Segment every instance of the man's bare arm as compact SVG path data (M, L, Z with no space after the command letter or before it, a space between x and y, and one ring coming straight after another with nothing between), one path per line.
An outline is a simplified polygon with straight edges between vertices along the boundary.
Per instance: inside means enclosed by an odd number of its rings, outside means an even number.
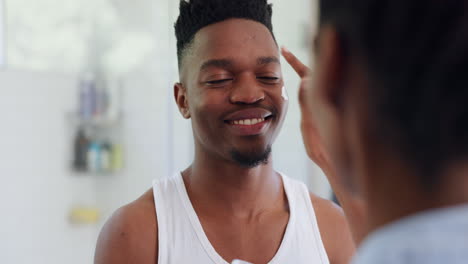
M331 264L349 264L355 252L355 246L349 227L342 209L331 201L319 197L313 194L310 194L311 199L316 215L318 225L320 230L322 241L326 250L329 260Z
M153 194L148 192L136 201L117 210L105 224L99 236L96 248L94 264L128 264L132 263L151 264L158 263L158 258L157 221L154 206L151 199Z

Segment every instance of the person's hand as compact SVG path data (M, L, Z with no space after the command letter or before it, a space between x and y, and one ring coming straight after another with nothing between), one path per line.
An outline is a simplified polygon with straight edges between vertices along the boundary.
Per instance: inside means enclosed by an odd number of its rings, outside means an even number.
M301 81L299 92L299 102L302 116L301 121L301 130L303 139L308 156L326 173L331 169L330 163L327 152L324 147L312 115L311 105L309 84L310 80L310 69L305 65L293 54L290 51L283 47L281 50L282 55L300 77Z
M299 93L299 100L302 117L301 120L301 130L303 139L308 156L322 169L325 174L343 209L348 221L356 245L358 246L367 233L367 230L365 225L367 212L366 206L363 200L349 191L338 178L336 171L331 164L326 148L325 148L313 117L311 105L312 92L309 87L310 77L310 69L301 62L296 56L283 47L281 51L286 60L301 78L301 83Z

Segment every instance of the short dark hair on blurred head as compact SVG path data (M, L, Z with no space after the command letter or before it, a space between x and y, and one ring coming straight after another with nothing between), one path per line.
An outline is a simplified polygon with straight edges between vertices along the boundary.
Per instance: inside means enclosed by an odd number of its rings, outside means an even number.
M338 31L347 54L356 55L365 62L370 78L371 113L375 113L373 120L376 133L384 144L400 153L402 158L409 160L420 175L422 182L428 190L435 190L437 183L441 181L440 172L451 162L463 159L468 157L468 0L320 0L320 23L333 25Z

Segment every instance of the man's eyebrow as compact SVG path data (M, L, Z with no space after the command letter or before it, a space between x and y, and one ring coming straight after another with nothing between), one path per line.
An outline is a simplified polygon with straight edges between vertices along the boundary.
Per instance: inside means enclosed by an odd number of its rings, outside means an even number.
M270 57L261 57L257 59L257 64L260 65L264 65L272 63L275 63L280 64L280 62L278 58L273 56L268 56Z
M233 63L231 60L227 59L211 59L213 60L209 60L203 63L200 68L200 71L202 71L210 67L225 68L230 67Z

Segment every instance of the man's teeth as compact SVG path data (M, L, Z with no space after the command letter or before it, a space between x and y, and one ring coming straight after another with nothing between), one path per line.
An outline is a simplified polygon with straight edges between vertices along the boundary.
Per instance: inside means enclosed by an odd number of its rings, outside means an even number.
M231 121L231 124L238 125L254 125L265 121L265 119L263 118L255 118L253 119L237 120Z

